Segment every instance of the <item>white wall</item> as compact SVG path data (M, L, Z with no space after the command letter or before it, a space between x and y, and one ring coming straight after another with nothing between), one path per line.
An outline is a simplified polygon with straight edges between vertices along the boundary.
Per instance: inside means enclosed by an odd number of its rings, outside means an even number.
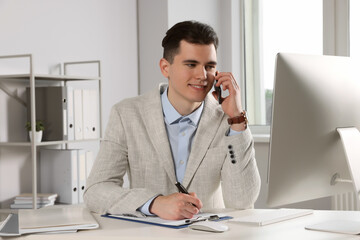
M167 0L138 0L139 46L139 72L140 84L139 93L142 94L156 87L159 83L167 81L160 72L159 62L162 57L162 49L161 42L168 28L168 4Z
M75 1L69 0L56 1L36 0L0 0L0 55L8 55L30 53L34 54L34 63L35 73L58 73L58 64L65 61L101 60L102 66L102 104L103 130L106 125L110 111L112 105L124 98L136 96L138 92L137 32L137 13L136 0L79 0ZM31 192L31 162L29 148L0 147L0 207L7 207L13 197L21 192ZM25 123L25 108L5 94L0 89L0 141L15 140L25 141L26 135L24 127ZM0 60L0 72L6 71L3 66ZM13 90L15 86L10 83L9 87ZM25 98L20 90L19 96ZM6 66L7 71L13 67Z

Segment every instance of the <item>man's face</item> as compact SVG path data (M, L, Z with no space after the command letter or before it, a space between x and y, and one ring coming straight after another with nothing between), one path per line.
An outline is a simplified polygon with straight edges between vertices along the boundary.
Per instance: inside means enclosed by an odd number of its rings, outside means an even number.
M162 71L163 75L169 79L169 83L168 96L170 101L173 105L184 104L189 106L203 101L213 85L216 66L216 51L213 44L205 45L195 44L189 43L183 40L180 43L179 53L174 58L172 64L163 59L161 60L166 62L166 67Z

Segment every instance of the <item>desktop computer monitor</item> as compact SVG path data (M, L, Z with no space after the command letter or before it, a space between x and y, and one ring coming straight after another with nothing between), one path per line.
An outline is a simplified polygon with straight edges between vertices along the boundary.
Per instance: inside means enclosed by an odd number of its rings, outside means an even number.
M356 65L349 57L319 56L279 53L277 56L274 87L270 150L269 155L268 184L268 205L272 207L329 196L341 193L354 191L354 183L334 183L335 175L343 179L359 179L360 168L349 170L343 143L337 129L350 127L359 133L360 125L360 64ZM358 162L360 162L360 141L352 149L356 152Z

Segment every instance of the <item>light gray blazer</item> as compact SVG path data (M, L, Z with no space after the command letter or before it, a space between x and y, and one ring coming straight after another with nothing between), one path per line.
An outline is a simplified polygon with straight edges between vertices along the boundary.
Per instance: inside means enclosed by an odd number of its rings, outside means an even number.
M113 106L101 147L87 182L87 188L84 194L85 203L91 210L102 214L107 213L119 214L124 213L133 213L153 196L160 194L166 195L177 192L175 185L176 178L171 150L168 138L162 110L160 95L166 88L167 84L160 84L159 88L145 95L124 100ZM258 196L260 188L260 179L256 163L252 137L249 128L236 136L225 136L229 128L226 116L217 101L209 94L206 98L203 112L194 138L185 173L183 184L190 192L195 192L203 204L205 209L226 207L240 209L251 208ZM127 171L131 188L123 188L123 177Z

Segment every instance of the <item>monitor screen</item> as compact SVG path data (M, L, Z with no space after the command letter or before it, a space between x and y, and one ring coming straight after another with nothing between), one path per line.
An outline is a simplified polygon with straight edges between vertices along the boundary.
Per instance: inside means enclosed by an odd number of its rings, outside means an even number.
M360 128L360 63L357 67L358 73L354 74L353 63L349 57L319 56L281 53L277 54L274 88L268 175L268 205L272 207L334 195L340 193L354 191L353 183L339 183L332 185L331 180L336 172L342 179L351 179L350 173L339 133L336 128L351 127Z

